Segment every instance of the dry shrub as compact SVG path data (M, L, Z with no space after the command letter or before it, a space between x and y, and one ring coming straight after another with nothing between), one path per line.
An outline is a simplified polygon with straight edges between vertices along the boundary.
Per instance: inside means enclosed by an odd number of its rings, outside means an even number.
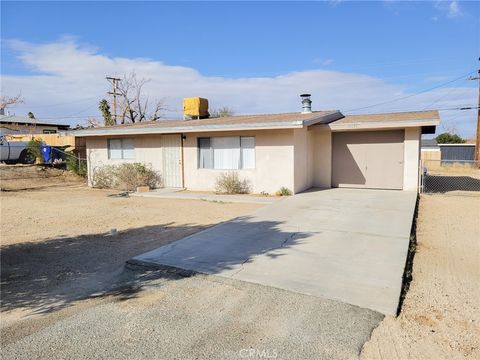
M220 174L217 178L215 188L217 193L230 194L245 194L250 192L250 187L247 179L241 180L236 172L228 172Z
M93 176L92 182L93 187L100 188L115 188L127 191L133 191L140 186L148 186L153 189L161 185L161 176L147 165L140 163L123 163L118 165L107 165L96 169Z
M293 194L291 190L285 187L281 187L278 191L276 191L275 195L278 196L291 196Z
M104 166L95 168L93 173L92 182L92 186L95 188L105 189L106 188L117 188L116 178L114 174L114 165L106 165Z

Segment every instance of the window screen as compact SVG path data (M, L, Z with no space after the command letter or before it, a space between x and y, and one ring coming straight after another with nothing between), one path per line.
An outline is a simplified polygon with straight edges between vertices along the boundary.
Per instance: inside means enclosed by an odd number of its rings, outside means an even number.
M122 159L121 140L119 139L109 139L108 141L109 159Z
M214 162L214 169L223 169L227 170L232 169L240 169L240 137L216 137L212 138L212 142Z
M253 137L241 137L241 150L242 168L245 169L254 169L255 167L255 138Z
M122 158L125 159L134 159L135 155L134 150L134 143L132 138L124 138L126 139L122 139Z
M248 169L255 169L255 137L214 137L212 138L198 138L198 145L199 151L198 156L198 167L203 168L225 170Z
M108 139L108 153L109 159L134 159L135 157L134 147L134 143L132 138L125 138L121 139Z
M213 155L210 142L210 138L199 138L198 140L199 152L199 168L205 168L209 169L213 168Z

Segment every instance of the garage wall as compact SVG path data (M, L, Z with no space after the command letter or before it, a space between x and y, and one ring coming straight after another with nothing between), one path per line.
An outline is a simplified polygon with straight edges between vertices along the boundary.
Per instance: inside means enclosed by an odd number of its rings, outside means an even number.
M313 147L313 177L312 186L320 188L331 188L332 161L332 133L330 129L326 127L312 127Z
M294 148L294 186L292 190L296 193L300 192L312 187L313 183L313 149L314 141L312 132L305 128L293 130Z
M404 155L404 173L403 190L414 191L418 190L419 176L419 170L420 148L421 130L420 126L415 128L405 128Z
M217 177L228 170L205 169L198 168L198 137L235 136L255 136L255 169L246 169L234 170L239 174L240 178L249 180L252 192L259 193L263 191L273 194L283 186L284 186L294 191L294 149L293 130L288 129L286 130L271 130L216 132L188 133L184 142L184 165L185 187L192 190L203 190L210 191L214 190Z

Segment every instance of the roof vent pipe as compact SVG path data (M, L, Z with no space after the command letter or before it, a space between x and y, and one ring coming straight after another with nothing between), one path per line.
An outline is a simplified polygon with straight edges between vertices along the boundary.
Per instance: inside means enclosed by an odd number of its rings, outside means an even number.
M302 99L302 114L312 113L311 106L312 101L310 99L311 94L301 94L300 96Z

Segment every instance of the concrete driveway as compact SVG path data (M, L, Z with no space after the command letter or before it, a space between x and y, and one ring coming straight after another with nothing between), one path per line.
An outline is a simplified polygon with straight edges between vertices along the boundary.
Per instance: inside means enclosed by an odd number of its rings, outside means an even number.
M341 301L387 314L393 314L397 311L416 200L416 192L389 191L385 190L330 189L305 192L264 207L247 217L243 217L224 223L136 257L134 262L166 265L279 288L292 291Z

